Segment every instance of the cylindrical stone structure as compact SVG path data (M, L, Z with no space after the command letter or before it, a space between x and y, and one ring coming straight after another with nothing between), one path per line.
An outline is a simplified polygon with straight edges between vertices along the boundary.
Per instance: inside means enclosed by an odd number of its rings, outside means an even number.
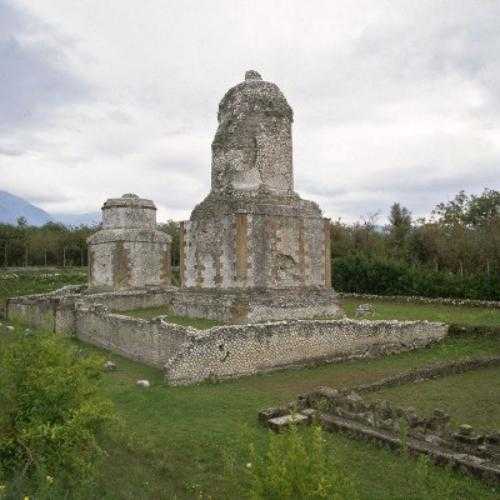
M126 194L119 198L107 199L102 208L102 228L88 238L89 288L103 290L127 290L171 285L171 237L156 229L156 208L153 201L141 198L134 194Z

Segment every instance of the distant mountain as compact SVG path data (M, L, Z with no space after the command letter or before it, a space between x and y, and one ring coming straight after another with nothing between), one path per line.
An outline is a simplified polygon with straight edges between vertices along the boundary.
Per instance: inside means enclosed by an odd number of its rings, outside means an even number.
M100 212L94 212L78 214L68 214L62 213L50 214L20 197L11 194L5 191L0 191L0 223L16 225L18 217L25 217L29 225L40 226L50 222L58 222L68 226L89 225L100 224L101 218Z
M90 226L98 224L101 222L101 214L98 212L88 212L90 213L72 214L56 213L51 215L53 222L59 222L65 225L69 226L88 225Z
M42 225L50 221L51 217L48 213L32 204L20 197L11 194L5 191L0 191L0 223L16 224L19 217L25 217L28 223L32 225Z

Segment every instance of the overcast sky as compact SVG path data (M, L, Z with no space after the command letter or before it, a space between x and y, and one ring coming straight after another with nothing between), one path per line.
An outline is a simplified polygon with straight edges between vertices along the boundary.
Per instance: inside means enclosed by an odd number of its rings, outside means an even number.
M187 218L193 206L205 196L210 186L211 141L215 132L217 105L227 89L241 81L247 69L257 69L265 79L278 84L294 110L294 161L296 190L304 197L318 201L326 216L352 221L379 211L385 216L391 203L398 200L417 216L428 214L435 204L452 198L461 188L471 193L500 187L500 1L490 0L411 1L219 0L0 0L0 189L25 197L47 211L74 213L98 210L106 198L132 191L157 202L160 220Z

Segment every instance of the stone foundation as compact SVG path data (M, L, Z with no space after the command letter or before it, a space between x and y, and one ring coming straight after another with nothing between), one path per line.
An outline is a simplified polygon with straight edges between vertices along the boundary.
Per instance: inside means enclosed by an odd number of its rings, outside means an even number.
M285 406L261 410L258 416L259 422L278 432L291 426L316 422L329 431L340 431L358 439L377 442L391 449L403 450L407 453L418 455L427 455L434 463L448 466L479 478L496 485L500 484L500 435L496 429L480 433L468 425L462 425L455 429L450 426L450 416L438 409L428 416L418 415L413 408L405 409L394 405L387 401L367 402L356 392L343 389L339 390L322 386L309 393L303 394Z
M383 355L423 347L444 338L449 328L444 324L421 321L358 321L346 319L304 320L292 320L219 326L203 331L170 323L163 317L147 320L129 317L115 312L148 307L169 306L175 313L215 311L215 315L244 314L234 308L239 296L215 293L211 296L204 291L186 290L172 287L167 289L91 294L70 290L48 294L8 299L7 314L10 320L22 321L32 326L59 332L72 332L83 341L108 349L124 356L165 370L166 380L172 384L192 384L208 379L219 379L242 376L288 367ZM271 306L282 310L284 315L301 312L297 302L289 303L294 297L285 293L281 296L282 302L268 303L268 297L263 293L254 309L245 313L264 316ZM316 304L323 299L329 308L325 289L309 299ZM305 301L309 295L304 293L300 300Z

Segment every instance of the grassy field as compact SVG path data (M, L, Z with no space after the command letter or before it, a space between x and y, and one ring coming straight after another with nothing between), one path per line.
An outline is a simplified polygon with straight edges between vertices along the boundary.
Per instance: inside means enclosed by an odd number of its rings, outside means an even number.
M403 407L413 407L422 415L430 414L433 410L438 408L450 414L452 425L468 424L480 429L500 429L500 367L492 367L437 379L390 388L367 394L366 398L371 400L380 399L385 399Z
M117 363L117 371L104 373L99 385L100 391L114 402L125 432L107 438L107 452L98 482L87 498L112 499L139 499L243 498L237 486L229 490L225 482L223 470L226 455L236 457L243 479L250 442L261 450L268 438L268 432L256 422L259 409L293 399L300 393L320 385L346 387L374 381L407 370L439 362L500 353L500 337L459 336L450 338L429 348L373 360L355 361L303 369L286 370L219 383L180 387L167 386L160 371L80 343L75 340L66 340L86 352L97 352ZM480 482L439 467L431 467L424 479L415 472L415 460L373 445L357 441L341 434L328 434L328 439L332 446L340 469L355 482L360 499L497 499L500 492ZM500 403L493 392L498 383L498 371L481 370L473 373L414 385L405 394L404 387L384 391L383 397L426 410L440 407L458 415L457 424L467 419L470 423L488 427L497 426L500 419ZM442 320L445 313L450 321L461 322L480 321L484 324L498 323L498 315L489 316L489 311L476 308L463 312L462 308L385 303L376 302L377 317ZM151 381L151 388L143 391L134 384L143 377ZM350 300L346 302L346 311L351 314L358 302ZM472 408L478 400L476 418ZM0 332L0 343L7 337ZM414 393L416 388L419 396L416 402Z
M239 498L225 492L222 474L224 454L229 453L246 462L250 441L261 447L268 432L257 424L256 417L258 409L292 399L299 393L321 384L339 387L373 381L409 368L421 366L443 359L460 359L472 355L486 355L500 352L499 338L454 338L428 349L369 361L358 361L306 369L282 371L220 383L183 387L166 387L161 372L115 356L110 356L117 364L119 370L105 375L100 388L115 404L128 429L134 430L134 443L131 447L114 442L107 458L97 493L104 498L193 498L201 492L212 498ZM399 457L384 449L358 442L340 434L333 434L328 436L342 465L358 486L360 497L365 499L424 498L415 495L419 487L412 479L413 459ZM428 482L437 486L443 474L453 486L453 496L440 496L438 490L428 498L495 498L493 491L480 483L442 469L434 468ZM491 406L485 424L498 422L500 410L498 403ZM134 384L138 378L148 378L153 384L149 391L138 390ZM468 399L462 397L461 402L469 407L473 387Z
M7 298L19 295L25 295L49 292L70 284L84 284L87 280L87 268L29 268L25 270L17 268L14 270L4 270L0 269L0 310L3 310L3 306Z
M471 325L500 326L500 309L492 309L477 307L455 306L432 304L417 304L386 302L377 300L370 302L374 307L375 313L370 319L388 319L427 320L438 321L446 323L455 323ZM350 317L354 317L356 308L359 305L367 302L366 300L354 299L341 299L346 314Z
M169 307L165 306L156 307L131 310L119 313L124 314L134 317L145 319L151 319L158 316L166 316L166 320L173 323L185 326L191 326L194 328L202 330L211 328L211 327L220 325L222 323L204 318L191 318L183 316L179 316L172 313Z

